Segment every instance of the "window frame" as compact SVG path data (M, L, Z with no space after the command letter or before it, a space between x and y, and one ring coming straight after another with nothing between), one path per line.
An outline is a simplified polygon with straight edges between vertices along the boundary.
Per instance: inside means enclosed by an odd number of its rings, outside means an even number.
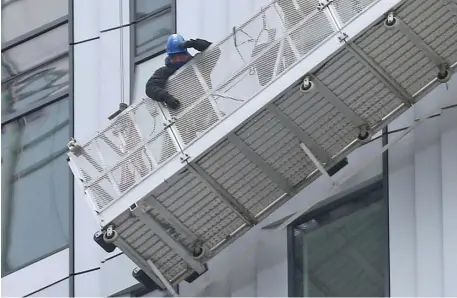
M136 20L135 21L136 4L136 0L130 0L130 20L132 24L130 33L131 39L131 65L135 66L165 53L165 48L159 51L155 50L148 51L138 56L136 54L136 26L142 22L163 14L165 11L170 10L172 22L172 31L175 32L177 31L177 25L176 10L177 0L171 0L171 4L165 5L159 8Z
M361 183L351 189L347 190L328 199L320 206L312 207L287 226L287 263L288 285L288 297L298 297L295 281L296 277L295 262L296 257L295 242L295 234L294 236L295 227L315 217L333 210L338 207L347 203L358 199L361 193L375 189L377 187L382 187L383 196L382 200L384 204L385 222L386 235L385 244L385 253L384 268L385 283L384 288L386 296L390 296L390 250L389 195L389 173L388 150L382 153L382 174ZM388 145L388 126L382 129L382 146Z

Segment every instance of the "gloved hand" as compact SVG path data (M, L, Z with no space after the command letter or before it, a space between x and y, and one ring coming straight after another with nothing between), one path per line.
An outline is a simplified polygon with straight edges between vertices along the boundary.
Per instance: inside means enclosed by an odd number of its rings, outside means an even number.
M172 96L170 96L166 98L165 101L164 101L169 108L175 110L179 108L181 104L180 104L179 100Z
M195 50L202 51L206 50L211 44L211 43L205 40L201 39L192 39L185 41L179 46L183 49L194 48Z

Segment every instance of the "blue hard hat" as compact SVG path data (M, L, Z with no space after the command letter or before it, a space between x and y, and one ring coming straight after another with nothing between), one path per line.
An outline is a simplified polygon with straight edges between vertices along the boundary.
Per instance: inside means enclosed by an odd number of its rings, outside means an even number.
M184 42L185 41L183 37L181 35L177 34L173 34L168 37L166 48L167 54L174 54L181 53L185 53L188 51L185 49L180 48L180 44Z

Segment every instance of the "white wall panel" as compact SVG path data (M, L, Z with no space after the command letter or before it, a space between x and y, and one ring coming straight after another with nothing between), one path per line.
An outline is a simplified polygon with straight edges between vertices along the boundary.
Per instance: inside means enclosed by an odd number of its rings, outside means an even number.
M391 296L457 296L457 288L452 281L457 280L456 260L455 256L457 235L455 213L457 202L456 189L457 153L457 109L453 108L442 112L440 117L429 119L389 151L389 183L390 239ZM453 77L447 88L443 85L435 90L414 107L389 126L389 131L410 125L414 119L425 116L440 107L457 103L457 78ZM392 135L390 141L396 138Z
M74 27L74 42L79 42L91 38L98 37L100 33L99 26L99 1L89 0L78 0L74 1L73 12L73 20L76 25Z
M260 11L262 5L265 5L272 1L264 0L219 0L216 2L212 0L176 0L177 4L177 32L181 34L186 38L203 38L212 41L217 41L221 39L232 32L233 26L238 26L245 22L257 12Z
M101 32L129 22L129 0L122 0L122 8L119 1L103 0L91 1L74 1L75 23L75 41L99 36L98 39L80 43L74 46L74 92L75 138L82 142L86 141L91 137L109 121L107 117L117 110L121 101L121 86L123 86L124 101L129 104L130 100L130 28L117 29ZM138 283L130 276L134 267L131 261L125 262L125 256L120 256L102 263L101 261L119 252L118 248L109 254L102 250L93 240L93 236L100 226L80 186L75 184L75 273L99 267L99 270L81 274L75 276L75 295L80 297L95 296L108 296L132 285ZM122 20L119 18L122 11Z
M86 141L95 134L95 131L101 127L100 115L103 108L102 103L99 99L100 79L99 65L100 57L100 39L89 41L74 45L74 137L82 142ZM101 250L92 239L93 235L99 227L93 209L90 208L86 197L83 192L79 184L75 181L74 215L75 213L74 234L74 243L75 271L79 272L99 266L101 257ZM74 18L75 22L74 29L76 42L78 35L81 39L99 36L99 1L87 1L74 1ZM87 22L85 22L86 15L89 16Z
M74 277L75 291L75 297L100 297L101 288L100 279L100 270L78 275Z
M40 261L26 267L2 278L1 282L2 286L1 291L2 296L7 297L22 297L36 291L68 276L69 272L69 249L65 249ZM69 295L68 290L66 293L62 293L62 295Z
M31 297L68 297L69 293L69 281L70 280L66 279L58 283L40 291L30 296Z
M100 295L104 297L108 296L121 291L133 285L139 283L133 278L132 273L133 269L137 266L126 256L122 254L119 256L109 260L102 264L101 265L100 275L101 285L101 291Z
M94 2L99 2L100 12L98 19L99 21L99 27L100 31L117 27L121 25L128 24L129 22L129 0L119 0L115 1L111 0L99 0Z
M101 33L100 38L100 49L99 72L100 80L99 101L102 108L98 117L102 120L101 125L105 125L110 121L106 118L114 113L118 108L122 100L129 105L131 99L129 98L130 90L130 30L129 27ZM121 31L123 32L121 37Z
M450 296L457 296L457 290L457 259L456 255L457 249L457 218L456 214L457 206L457 160L456 156L457 148L457 129L455 124L457 117L457 109L444 111L441 119L441 125L442 129L441 138L441 157L442 161L441 174L442 196L443 244L443 264L444 286L443 295Z

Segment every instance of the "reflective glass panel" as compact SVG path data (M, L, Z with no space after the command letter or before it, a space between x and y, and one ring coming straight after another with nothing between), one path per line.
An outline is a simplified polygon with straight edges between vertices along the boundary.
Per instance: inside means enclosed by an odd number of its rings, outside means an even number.
M10 74L15 75L23 72L29 69L64 53L68 52L68 23L57 28L45 33L26 42L20 44L2 53L2 65L8 68ZM2 80L7 79L2 74Z
M365 195L359 200L343 204L314 217L294 228L295 256L294 268L295 272L295 297L383 297L387 294L385 290L385 279L390 277L385 276L388 250L387 241L388 236L386 206L382 189Z
M144 20L137 24L135 29L136 39L136 55L138 56L150 52L159 52L165 49L165 44L169 34L173 33L172 15L171 10L167 10L167 11L159 15L154 16Z
M2 37L2 43L9 41L55 20L68 14L68 1L56 0L2 0L2 19L1 23Z
M135 0L135 19L139 19L152 12L159 10L159 9L172 4L172 0L153 0L155 1L147 0Z
M6 115L18 111L25 110L31 104L46 99L55 94L68 89L69 79L69 62L67 57L32 72L21 76L2 84L2 115Z
M2 203L2 276L38 260L68 245L69 222L70 182L70 174L66 159L66 150L65 145L70 135L69 117L70 99L66 98L60 101L3 126L2 131Z

